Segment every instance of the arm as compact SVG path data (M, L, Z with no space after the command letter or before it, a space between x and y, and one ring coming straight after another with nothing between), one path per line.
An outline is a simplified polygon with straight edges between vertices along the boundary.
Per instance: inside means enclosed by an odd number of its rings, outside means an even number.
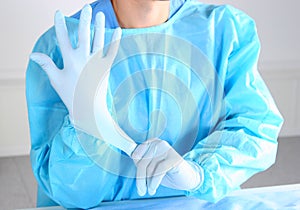
M27 71L26 80L26 92L28 107L32 145L31 154L32 167L40 189L43 189L44 194L56 202L66 207L79 207L86 208L94 206L107 197L109 191L106 187L112 188L119 176L108 175L106 171L102 169L90 159L83 147L82 142L86 142L89 148L93 148L96 151L102 151L102 153L95 153L99 158L106 159L112 158L112 150L107 149L108 145L87 134L82 133L79 140L78 133L70 122L68 114L72 114L73 109L72 106L74 91L74 84L76 87L76 75L80 75L81 68L85 65L84 60L88 58L90 51L83 41L87 41L89 47L90 41L89 39L90 33L84 33L90 30L80 30L80 26L89 28L89 24L79 24L79 47L73 50L70 50L76 41L76 33L78 26L78 22L71 20L67 22L71 42L70 44L65 32L64 34L59 33L59 48L56 39L56 33L61 32L58 28L65 25L59 23L64 17L56 16L56 32L52 29L45 34L38 42L35 47L33 56L31 56L40 66L35 63L30 61ZM101 43L93 42L93 53L97 50L102 50ZM85 11L84 15L91 13L87 6ZM104 26L102 23L103 28L99 27L104 35ZM84 17L84 21L89 21L89 17ZM95 37L98 29L95 26ZM98 36L97 42L102 40ZM64 58L64 65L62 69L63 62L62 57ZM71 60L66 57L71 55ZM119 161L116 157L114 160Z
M203 168L204 172L204 178L202 186L195 190L187 193L193 196L210 201L216 201L220 199L229 192L237 188L244 182L254 174L266 169L274 163L277 149L277 137L282 124L282 118L276 107L274 102L262 79L257 70L257 64L260 46L254 22L244 14L231 8L227 8L226 12L229 16L232 29L226 25L224 39L232 39L231 48L231 52L227 59L225 67L226 74L224 82L224 89L225 119L221 119L216 126L215 130L208 136L197 144L191 152L187 153L184 157L186 160L193 161Z

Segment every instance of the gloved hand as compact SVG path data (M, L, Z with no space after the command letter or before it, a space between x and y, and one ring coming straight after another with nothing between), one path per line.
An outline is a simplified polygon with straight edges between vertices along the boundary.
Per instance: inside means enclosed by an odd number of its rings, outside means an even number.
M136 148L131 156L135 163L137 168L136 177L136 182L138 194L142 196L146 195L147 190L150 195L155 195L157 188L161 185L174 189L181 190L192 190L198 187L202 184L203 172L201 167L191 162L184 160L166 141L158 139L152 139L141 144Z
M73 104L74 94L78 80L83 69L93 55L97 52L103 50L104 44L105 22L104 14L100 11L96 16L95 23L93 44L91 50L90 41L90 28L92 12L90 5L85 5L81 12L78 33L78 42L76 50L73 48L69 39L64 15L59 10L55 15L55 29L57 38L62 55L64 64L64 69L62 70L58 69L57 67L49 56L41 53L32 53L30 58L40 65L47 74L52 85L69 111L70 119L73 120ZM117 52L117 49L109 49L106 56L102 58L103 68L110 69ZM121 30L119 27L114 33L112 40L112 42L121 38Z
M105 57L103 54L105 31L105 16L101 11L96 15L94 29L94 36L92 50L90 44L90 27L92 12L91 6L87 5L81 11L78 33L78 47L75 49L71 46L65 21L65 18L62 13L58 11L55 15L55 26L56 34L63 58L64 66L63 70L58 69L49 56L41 53L32 53L30 58L41 66L47 74L52 85L66 106L69 112L69 118L76 128L101 139L114 146L122 150L130 156L136 145L134 141L128 137L126 133L118 126L112 118L107 108L106 98L108 86L109 71L117 54L122 33L121 29L117 28L114 33L112 38L111 45Z

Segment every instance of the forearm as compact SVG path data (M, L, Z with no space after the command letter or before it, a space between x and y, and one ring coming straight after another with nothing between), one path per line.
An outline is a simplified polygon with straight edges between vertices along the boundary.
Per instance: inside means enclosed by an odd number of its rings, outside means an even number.
M195 148L183 157L187 160L193 161L203 168L204 173L203 178L203 183L201 187L195 191L188 192L188 194L210 201L216 202L229 192L237 188L254 174L264 170L271 166L275 161L277 149L277 138L272 138L259 137L248 133L243 129L238 129L236 130L228 130L216 131L198 143ZM281 127L277 127L278 131Z
M103 200L108 199L109 195L108 188L113 188L118 178L117 175L110 174L98 165L95 163L96 155L100 158L109 158L111 151L107 149L107 145L90 136L86 135L84 140L96 151L102 151L101 154L94 154L93 159L87 154L85 149L81 144L78 138L75 130L66 117L64 124L59 131L59 132L55 134L52 140L39 146L31 150L31 158L33 171L39 185L47 196L57 203L68 208L89 208L97 205Z

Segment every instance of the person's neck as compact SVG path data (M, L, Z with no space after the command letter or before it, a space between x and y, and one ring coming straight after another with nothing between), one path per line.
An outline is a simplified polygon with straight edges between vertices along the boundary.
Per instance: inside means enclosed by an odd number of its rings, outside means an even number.
M111 0L113 7L119 23L120 27L125 28L142 28L149 27L161 24L167 21L169 16L170 8L170 1L148 0Z

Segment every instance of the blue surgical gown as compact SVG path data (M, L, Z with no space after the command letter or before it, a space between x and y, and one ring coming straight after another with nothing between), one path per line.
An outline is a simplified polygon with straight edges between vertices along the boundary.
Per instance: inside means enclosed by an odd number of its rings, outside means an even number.
M203 184L192 191L179 191L160 186L156 194L148 197L165 197L183 195L192 196L212 202L218 201L229 192L236 189L251 176L269 167L274 163L277 149L277 139L283 120L268 90L257 69L260 46L254 21L244 13L230 6L207 5L196 1L171 1L172 12L168 21L160 25L147 28L123 29L123 36L118 54L110 74L110 83L107 96L108 108L112 115L119 125L131 138L140 143L150 138L158 137L167 141L187 160L192 161L202 167L204 172ZM31 159L33 172L38 183L38 206L61 205L68 208L89 208L99 206L100 202L142 198L137 194L134 177L135 167L132 161L120 151L101 140L84 133L79 134L70 122L67 109L50 84L47 75L36 63L29 61L26 76L26 88L31 140ZM42 52L50 56L59 68L63 68L63 62L53 27L40 37L32 51ZM110 41L114 29L118 24L109 0L100 0L92 4L93 12L102 11L106 14L106 47ZM78 13L71 18L66 18L70 38L74 47L77 41Z

